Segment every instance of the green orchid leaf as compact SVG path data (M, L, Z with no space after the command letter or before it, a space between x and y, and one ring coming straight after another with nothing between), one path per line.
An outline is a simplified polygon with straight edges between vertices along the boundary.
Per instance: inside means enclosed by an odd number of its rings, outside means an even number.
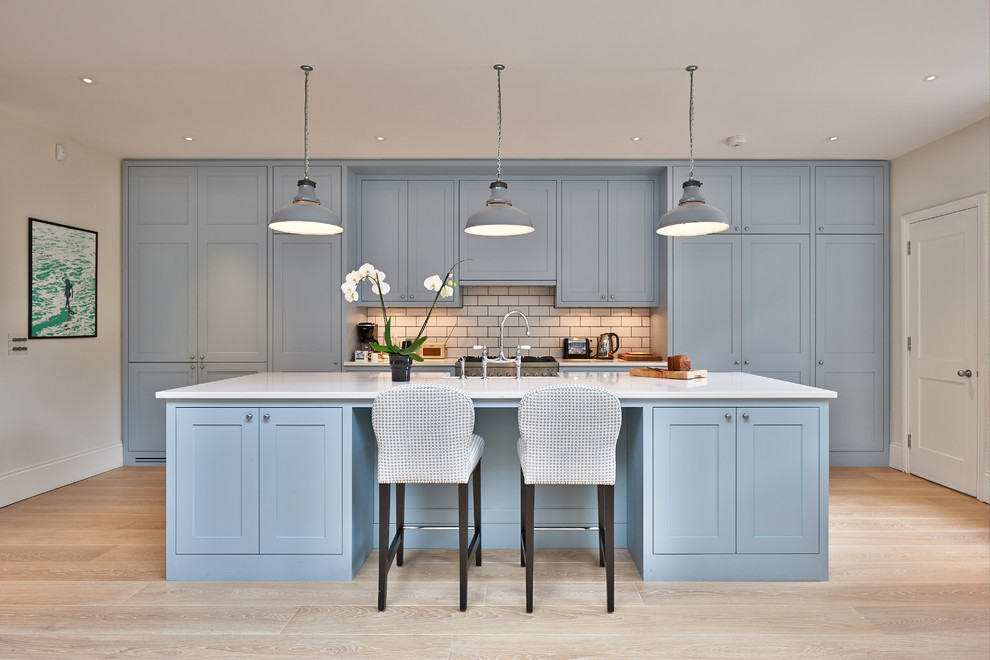
M413 353L409 353L410 357L415 361L419 362L423 362L424 360L422 357L417 354Z
M401 350L392 343L391 335L390 331L391 319L387 319L385 324L384 337L387 350L386 352L393 353L399 353Z
M385 353L389 352L386 346L381 345L373 342L369 342L370 347L377 352L385 352Z
M421 346L428 338L427 336L423 336L411 343L408 348L413 351L418 350Z

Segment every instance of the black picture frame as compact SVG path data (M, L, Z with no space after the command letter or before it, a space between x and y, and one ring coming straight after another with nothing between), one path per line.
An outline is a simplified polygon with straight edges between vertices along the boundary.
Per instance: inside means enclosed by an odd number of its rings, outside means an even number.
M35 218L29 218L28 327L28 339L97 337L97 278L98 232Z

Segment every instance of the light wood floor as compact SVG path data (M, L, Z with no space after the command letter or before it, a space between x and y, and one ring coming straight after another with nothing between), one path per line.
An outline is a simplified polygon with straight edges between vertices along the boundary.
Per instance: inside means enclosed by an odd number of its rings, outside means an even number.
M164 468L122 468L0 509L0 657L13 659L143 657L250 658L294 658L324 656L410 658L533 657L676 657L982 658L990 656L988 601L990 523L987 504L889 468L833 468L831 472L831 576L829 582L781 583L643 583L625 550L617 552L615 614L605 613L603 571L597 567L597 551L537 550L535 612L527 616L517 551L485 550L483 567L470 569L468 612L457 608L456 557L452 551L407 550L406 566L391 571L388 611L376 612L376 553L351 583L309 582L212 583L164 581Z

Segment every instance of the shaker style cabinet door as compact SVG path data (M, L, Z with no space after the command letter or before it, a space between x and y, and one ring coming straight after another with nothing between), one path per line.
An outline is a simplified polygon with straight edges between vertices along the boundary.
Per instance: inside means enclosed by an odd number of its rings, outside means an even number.
M390 289L383 297L386 303L405 303L408 284L406 275L408 238L407 233L407 182L396 180L365 180L361 182L360 209L361 226L360 263L370 263L385 273ZM366 279L359 287L360 301L368 305L379 305L379 295L372 290L372 283Z
M763 167L759 166L747 166L742 168L742 232L761 233L808 233L810 228L811 207L810 181L812 168L805 166Z
M179 408L176 412L176 454L175 458L176 500L176 554L257 554L259 550L259 529L258 427L257 408Z
M735 410L731 408L653 408L653 554L704 553L731 554L736 550L736 431Z
M608 211L608 186L606 181L562 181L561 186L561 216L559 276L557 286L557 306L565 306L597 302L605 305L608 301L608 256L609 252Z
M830 234L884 234L886 222L886 178L884 168L879 166L829 166L815 167L816 195L816 232Z
M659 260L659 235L655 232L659 217L656 212L655 185L653 180L608 181L608 303L645 306L659 304L658 290L659 281L657 264Z

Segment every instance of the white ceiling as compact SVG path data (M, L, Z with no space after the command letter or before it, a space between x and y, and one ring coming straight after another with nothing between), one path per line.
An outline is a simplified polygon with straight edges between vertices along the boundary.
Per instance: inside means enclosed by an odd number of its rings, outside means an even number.
M302 157L303 64L310 64L311 154L313 158L495 158L496 120L494 63L502 63L504 158L685 158L688 154L688 64L695 64L697 158L894 158L987 116L990 4L982 0L496 0L0 0L0 108L120 157ZM737 133L749 137L746 147L730 149L724 139ZM935 82L921 81L929 72L939 76Z

